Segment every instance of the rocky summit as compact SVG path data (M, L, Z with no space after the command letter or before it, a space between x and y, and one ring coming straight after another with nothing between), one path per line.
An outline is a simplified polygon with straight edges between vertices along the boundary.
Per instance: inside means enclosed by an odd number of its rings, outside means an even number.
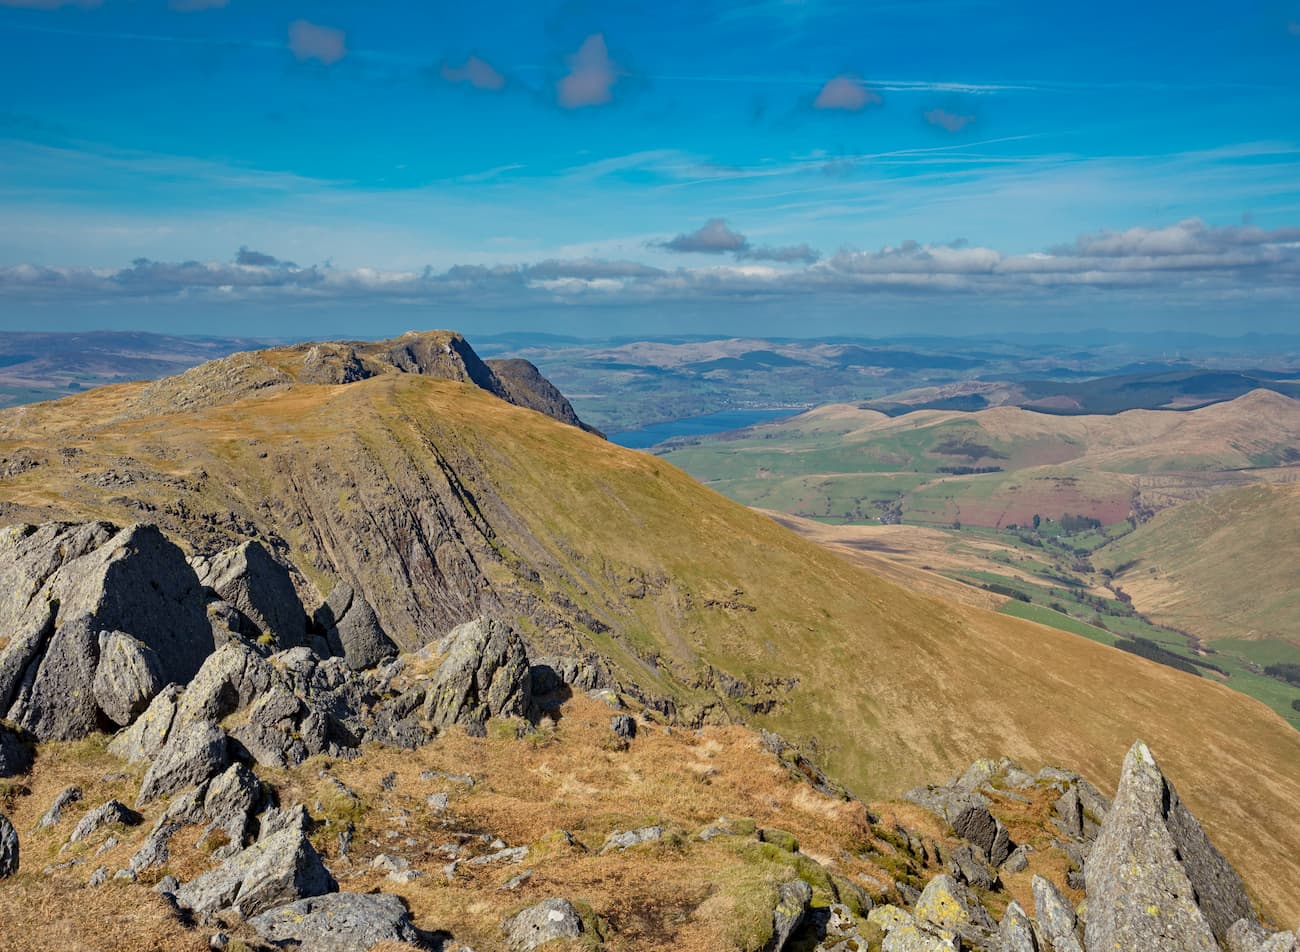
M150 385L124 385L0 416L0 451L22 440L34 462L0 486L0 894L0 948L629 950L1103 952L1295 952L1294 829L1279 820L1297 788L1293 739L1229 691L1178 683L1140 658L1082 655L1102 668L1035 657L1047 636L907 593L836 560L663 467L590 434L531 365L482 363L458 335L430 334L373 344L323 343L236 355ZM1250 764L1229 758L1228 733L1258 740ZM1077 645L1052 641L1068 662Z

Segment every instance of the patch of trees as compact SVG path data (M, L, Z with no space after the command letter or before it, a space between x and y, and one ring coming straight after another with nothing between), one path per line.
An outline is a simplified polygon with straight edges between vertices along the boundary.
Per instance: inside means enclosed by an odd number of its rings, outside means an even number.
M1031 601L1030 597L1024 593L1010 586L994 582L983 584L983 588L988 591L1018 600L1027 603Z
M1098 519L1078 514L1063 513L1060 520L1062 531L1068 534L1102 528L1102 522Z
M1300 664L1292 663L1279 663L1266 666L1263 671L1267 676L1282 680L1300 687Z
M975 475L996 473L1003 472L1002 468L998 466L939 466L936 471L941 474L956 475Z
M1291 703L1292 708L1298 712L1300 712L1300 699L1294 699Z
M954 456L964 456L972 460L983 459L1006 459L1007 455L996 450L990 446L956 437L950 437L934 445L934 451L943 455Z
M1153 641L1143 638L1132 639L1121 639L1116 642L1116 647L1128 652L1156 662L1197 676L1202 674L1191 661L1169 651Z

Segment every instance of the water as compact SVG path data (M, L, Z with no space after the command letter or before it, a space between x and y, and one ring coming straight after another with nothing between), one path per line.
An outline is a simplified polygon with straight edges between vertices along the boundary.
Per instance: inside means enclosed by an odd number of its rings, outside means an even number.
M760 423L789 417L803 411L789 408L728 410L655 424L639 429L610 434L608 439L617 444L632 449L645 449L675 437L697 437L747 427Z

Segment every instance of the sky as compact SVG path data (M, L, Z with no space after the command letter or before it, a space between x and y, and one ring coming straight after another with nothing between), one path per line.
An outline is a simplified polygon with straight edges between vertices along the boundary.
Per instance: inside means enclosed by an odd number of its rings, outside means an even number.
M119 328L203 334L376 336L427 327L588 335L682 333L798 335L1010 332L1088 328L1189 330L1226 335L1300 328L1300 1L1049 4L1016 0L815 0L457 3L434 0L0 0L0 330Z

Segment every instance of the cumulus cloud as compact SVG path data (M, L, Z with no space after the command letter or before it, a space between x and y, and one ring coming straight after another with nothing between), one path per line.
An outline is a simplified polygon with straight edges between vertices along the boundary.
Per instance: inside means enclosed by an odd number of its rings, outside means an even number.
M619 67L611 60L603 34L593 34L586 38L576 53L568 59L570 70L557 84L557 100L561 106L571 109L607 104L612 100L612 90L620 75Z
M722 254L744 252L749 248L748 240L744 235L731 229L723 218L715 218L709 220L700 228L692 232L679 234L672 239L661 243L660 247L676 252L691 253Z
M941 108L935 108L925 112L924 117L929 124L944 129L949 132L954 133L959 131L975 121L975 115L956 114Z
M467 83L475 88L488 91L496 91L502 89L506 83L504 75L488 62L471 54L462 66L456 67L447 62L441 66L440 75L446 81L457 84Z
M301 61L314 59L327 66L336 63L346 55L345 32L339 29L312 23L302 18L291 23L289 27L289 47L294 56Z
M836 110L858 112L870 105L882 103L882 99L878 94L866 86L860 78L852 74L842 74L826 82L819 92L813 103L814 108L820 110Z
M1215 227L1194 219L1164 227L1089 234L1045 252L1010 254L989 247L909 241L872 250L845 249L822 261L808 248L755 248L718 218L698 231L677 237L688 249L735 255L737 260L702 267L665 269L634 261L583 258L403 271L363 268L304 267L244 247L231 263L138 259L124 269L20 265L0 269L0 300L81 301L130 300L253 301L454 303L464 307L523 307L551 303L648 303L723 299L841 299L874 294L964 296L971 298L1057 300L1074 293L1149 293L1162 302L1204 303L1218 295L1236 300L1245 295L1293 302L1300 299L1300 228Z

